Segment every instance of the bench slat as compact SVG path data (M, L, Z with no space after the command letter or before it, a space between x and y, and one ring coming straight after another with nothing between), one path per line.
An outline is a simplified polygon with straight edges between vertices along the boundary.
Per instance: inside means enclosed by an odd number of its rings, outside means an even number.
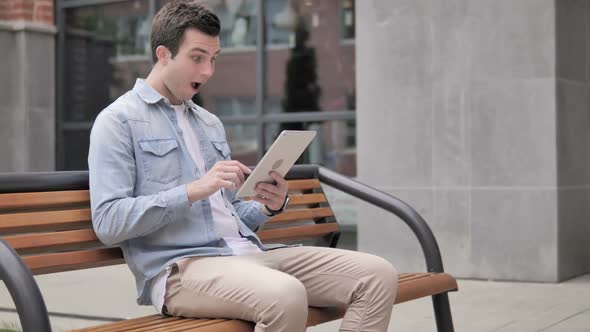
M131 325L125 328L118 327L117 329L107 329L103 332L120 331L118 332L147 331L152 331L152 329L157 329L161 327L180 326L187 324L187 320L182 318L178 319L173 319L179 317L165 317L165 319L158 320L149 322L145 322L140 324L135 325ZM191 323L189 319L189 324Z
M34 274L41 274L55 272L74 270L82 268L105 266L122 262L122 254L119 248L99 249L25 256L23 258ZM38 248L44 246L53 246L87 242L96 240L96 236L91 228L87 230L68 231L42 234L11 236L3 238L12 246L18 250ZM309 239L323 236L339 231L338 223L326 223L260 231L259 235L262 241L275 243Z
M415 273L413 274L409 274L403 277L400 277L398 280L401 282L407 282L418 279L430 276L428 274L420 273Z
M39 192L25 193L0 194L0 210L23 209L33 209L55 207L79 204L89 204L89 190L73 190L71 191Z
M279 243L283 241L287 242L292 241L303 240L313 238L317 238L332 233L339 232L340 229L337 223L327 223L323 224L319 224L299 226L259 231L257 234L263 242L274 243Z
M59 253L36 255L26 256L22 257L25 263L34 274L42 274L66 271L95 267L105 266L124 263L123 257L120 248L105 248L101 249L97 249L63 253Z
M16 250L31 250L50 249L75 244L85 244L99 241L93 229L83 229L85 230L64 231L45 233L32 234L9 236L3 238L10 246Z
M319 218L330 217L334 216L333 210L329 207L324 207L320 208L316 208L296 210L287 210L279 215L271 218L268 222L273 224L282 223L301 220L307 220Z
M154 323L161 321L166 321L177 320L182 319L178 317L174 317L158 315L154 314L155 315L146 316L105 324L98 326L84 328L75 330L75 332L90 332L88 331L96 332L119 331L124 331L124 327L125 328L140 326L139 324Z
M7 236L3 238L8 244L16 250L32 250L51 249L78 244L98 243L98 239L93 229L88 229L19 235ZM326 223L320 224L289 227L278 229L267 230L259 232L261 240L266 241L307 239L311 237L319 237L330 233L339 231L337 223ZM288 211L276 217L283 217L283 221L306 219L310 219L320 217L331 216L332 212L330 208L318 208L295 211ZM287 214L287 218L284 218L283 214Z
M290 194L290 201L288 205L289 207L301 205L307 205L324 203L328 202L326 196L322 193L309 193L307 194ZM251 198L244 198L245 202L251 200Z
M292 195L290 195L289 207L290 206L304 205L324 203L327 202L326 196L322 193L314 193L314 194Z
M457 281L451 276L445 273L417 273L412 277L399 281L399 285L395 303L397 304L420 298L450 291L454 291L458 289Z
M321 184L319 180L315 179L309 179L307 180L289 180L288 183L288 189L293 191L298 190L307 190L321 188Z
M156 315L151 315L118 322L112 323L95 327L84 328L75 330L70 332L137 332L141 331L160 332L186 332L190 331L209 332L219 331L220 332L230 331L235 332L252 332L253 328L253 323L238 320L218 319L194 319L188 318L182 319L175 317L171 317Z
M172 321L164 322L156 324L149 324L144 327L136 327L122 330L128 332L141 332L145 331L156 332L169 332L188 331L194 328L201 328L210 325L214 325L226 321L225 319L184 319L181 321Z
M91 210L89 209L79 209L56 211L32 212L20 213L0 214L0 234L24 232L37 232L47 230L62 230L86 228L91 227ZM271 221L290 221L300 219L309 219L333 216L328 207L323 209L309 210L308 215L302 215L298 217L302 212L294 210L292 211L287 211L279 216L272 218ZM307 194L303 195L292 195L289 206L325 203L327 201L324 194Z
M254 332L254 325L253 323L240 320L225 320L225 321L197 328L190 328L182 331L185 332Z
M19 213L7 214L0 214L0 234L23 232L35 232L47 230L67 229L71 229L87 228L91 226L91 209L75 209L73 210Z
M184 324L180 324L169 326L163 326L155 328L150 327L149 332L178 332L189 331L193 329L198 329L198 330L227 321L228 320L216 319L214 320L210 320L198 323L190 322ZM128 332L140 332L146 330L131 330Z
M89 204L90 200L88 190L72 190L70 191L57 191L43 192L21 193L0 194L0 210L23 209L32 209L54 207L77 204ZM322 188L318 179L311 179L307 180L288 180L289 190L308 190Z

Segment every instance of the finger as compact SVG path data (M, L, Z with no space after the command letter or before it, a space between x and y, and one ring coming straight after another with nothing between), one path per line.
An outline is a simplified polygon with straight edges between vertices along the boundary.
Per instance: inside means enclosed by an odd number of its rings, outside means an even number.
M224 166L222 169L223 172L227 174L235 174L238 178L238 182L235 184L241 185L243 182L245 178L245 177L240 168L236 166Z
M217 178L218 178L217 182L219 183L219 187L221 187L232 190L235 190L238 186L239 179L237 177L234 173L226 173L222 172L217 174Z
M252 200L260 203L264 205L269 206L270 203L271 205L271 201L269 199L263 198L259 196L254 196L253 195Z
M219 180L220 187L231 190L235 190L237 188L236 184L232 181L228 180L224 180L223 179Z
M267 190L261 189L257 189L256 191L259 195L272 201L273 202L278 202L282 203L282 200L280 195Z
M224 160L220 161L217 161L214 166L221 167L225 167L230 166L237 167L241 170L240 171L246 174L250 174L252 172L249 168L238 161L236 160Z
M253 171L250 168L238 161L235 160L233 161L235 166L239 167L241 171L245 174L249 174Z
M277 185L265 183L259 183L256 188L256 189L260 188L260 189L268 191L280 196L281 190Z
M269 174L276 182L280 187L284 187L288 186L287 182L284 178L284 177L279 174L279 173L275 171L271 171Z
M222 178L223 180L227 180L232 182L237 186L241 185L240 178L236 173L228 172L224 173L222 173Z
M236 174L237 174L240 180L240 184L244 182L245 176L241 168L237 166L231 166L231 170Z

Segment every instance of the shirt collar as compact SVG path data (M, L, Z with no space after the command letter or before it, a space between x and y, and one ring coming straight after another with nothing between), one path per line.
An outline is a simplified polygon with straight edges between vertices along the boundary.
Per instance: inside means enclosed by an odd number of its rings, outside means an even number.
M149 104L154 104L165 98L145 81L144 79L137 79L135 84L132 90L138 94L141 99L145 102Z
M184 103L186 108L196 113L197 113L197 109L198 107L193 101L189 99L190 100L185 101Z
M164 97L152 87L143 79L138 78L132 90L137 93L143 101L149 104L155 104L162 100L166 100L166 98ZM197 113L198 107L193 101L189 99L190 100L184 101L185 107L196 113Z

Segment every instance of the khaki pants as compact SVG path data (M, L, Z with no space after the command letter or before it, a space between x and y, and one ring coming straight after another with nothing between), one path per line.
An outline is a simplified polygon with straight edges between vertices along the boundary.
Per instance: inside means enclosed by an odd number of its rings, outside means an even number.
M339 331L387 331L397 289L397 273L392 265L380 257L358 252L331 248L309 247L294 247L278 249L248 256L186 258L178 262L167 281L165 300L165 311L174 316L206 318L226 318L239 319L256 322L255 332L296 332L305 331L308 306L325 307L336 307L347 310Z

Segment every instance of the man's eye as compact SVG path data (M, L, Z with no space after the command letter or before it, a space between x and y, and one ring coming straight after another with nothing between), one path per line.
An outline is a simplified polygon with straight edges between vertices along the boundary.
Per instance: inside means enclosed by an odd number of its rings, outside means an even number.
M198 56L196 57L191 58L193 59L193 61L198 63L202 61L202 57Z

